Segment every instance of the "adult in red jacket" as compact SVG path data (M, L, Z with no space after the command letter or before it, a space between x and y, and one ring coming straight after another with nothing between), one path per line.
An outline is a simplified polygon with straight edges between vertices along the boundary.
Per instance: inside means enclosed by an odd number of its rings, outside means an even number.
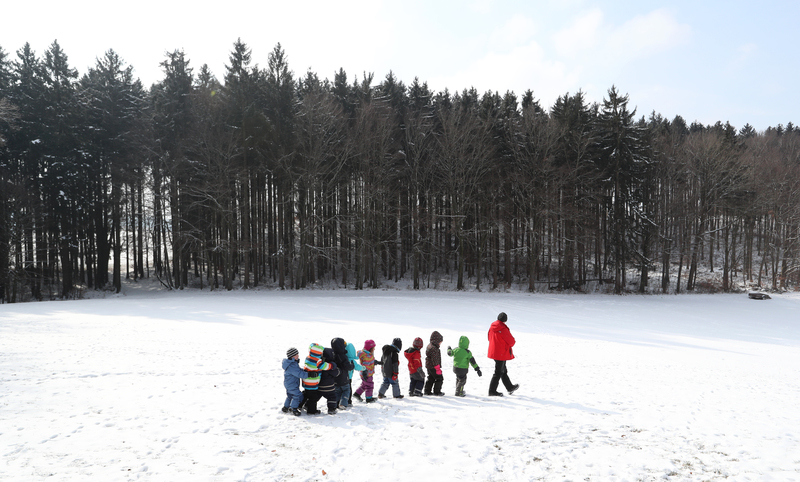
M503 394L496 391L501 380L510 395L519 388L519 384L512 384L509 378L506 365L506 362L514 358L512 349L515 344L515 339L506 325L507 319L507 315L502 311L498 316L496 321L491 324L488 334L489 346L488 357L495 360L495 370L492 378L490 382L489 391L489 396L502 396Z

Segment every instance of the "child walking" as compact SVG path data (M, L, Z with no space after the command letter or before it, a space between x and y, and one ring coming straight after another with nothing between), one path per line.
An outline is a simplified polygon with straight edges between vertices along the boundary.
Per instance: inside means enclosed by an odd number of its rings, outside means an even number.
M361 372L361 386L356 390L354 395L356 399L370 403L376 401L373 397L374 384L373 377L375 370L375 365L379 365L382 363L375 359L374 352L376 344L373 340L369 339L365 341L363 350L358 351L358 357L365 370ZM364 394L366 398L362 400L361 394Z
M437 331L433 331L430 338L430 342L426 349L426 360L425 364L428 374L428 379L424 386L424 395L430 395L443 396L444 394L441 390L443 382L443 378L441 366L441 356L440 345L443 340L442 335Z
M454 358L453 365L453 370L456 376L456 391L455 395L461 397L466 396L464 391L470 364L475 370L480 378L482 373L469 349L469 339L465 336L460 336L458 348L452 349L449 345L446 353Z
M402 342L400 338L395 338L391 345L385 345L382 349L382 357L381 361L382 367L382 372L384 377L383 382L379 390L378 399L386 398L385 394L389 386L392 386L393 395L395 399L400 399L404 397L400 392L398 379L399 375L399 353L402 347Z
M420 349L423 347L424 343L422 339L418 337L414 339L412 347L408 348L404 353L408 361L408 367L410 375L409 396L423 396L423 389L425 378L421 357Z
M293 347L287 351L287 358L283 359L282 364L284 371L284 384L287 396L282 411L287 414L289 411L296 416L301 416L299 406L303 399L303 396L299 389L301 380L308 378L308 373L300 368L299 363L299 353L297 349Z

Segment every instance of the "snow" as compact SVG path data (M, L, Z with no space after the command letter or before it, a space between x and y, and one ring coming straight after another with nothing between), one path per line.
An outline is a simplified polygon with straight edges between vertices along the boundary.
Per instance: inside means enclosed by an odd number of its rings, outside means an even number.
M230 480L234 481L459 480L637 481L642 480L800 480L800 376L800 295L787 293L759 302L745 295L619 296L383 290L363 291L188 291L167 293L127 287L125 294L90 300L0 305L0 480ZM280 412L285 397L281 361L292 345L305 355L311 341L328 345L338 335L360 347L370 337L381 347L399 335L407 348L416 335L427 341L434 329L444 335L445 397L386 399L370 405L360 403L335 415L291 416ZM517 358L508 364L511 379L522 386L515 394L489 399L487 389L493 366L486 356L488 326L500 311L508 312ZM484 377L470 371L465 398L452 397L455 381L445 349L467 334ZM410 379L403 363L400 384L405 394Z

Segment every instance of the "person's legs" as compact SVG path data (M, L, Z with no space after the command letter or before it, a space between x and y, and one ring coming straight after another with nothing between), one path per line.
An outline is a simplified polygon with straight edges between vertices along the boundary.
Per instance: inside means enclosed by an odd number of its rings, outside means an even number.
M373 395L374 385L374 378L372 377L366 377L364 380L363 385L365 388L365 393L366 399L372 399Z
M398 380L391 380L392 389L394 398L398 398L401 397L401 391Z
M424 386L424 395L432 395L433 386L435 381L436 373L434 369L427 369L428 376L426 382Z
M443 375L439 374L436 374L433 386L433 393L436 394L440 394L442 393L441 388L444 380Z
M384 377L383 382L380 387L378 393L379 397L385 396L386 391L388 390L390 383L390 379L386 377Z
M505 361L501 360L495 360L495 370L489 385L489 395L497 394L497 388L505 370Z

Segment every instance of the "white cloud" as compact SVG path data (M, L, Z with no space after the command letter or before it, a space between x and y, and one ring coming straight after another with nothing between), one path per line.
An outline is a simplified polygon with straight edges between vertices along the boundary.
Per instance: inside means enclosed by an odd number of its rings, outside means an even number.
M573 57L583 52L591 51L597 45L597 41L603 21L603 13L598 9L594 9L583 14L570 26L555 33L553 37L554 44L557 54L569 57Z
M623 63L648 57L688 42L692 30L688 25L679 23L670 12L665 9L659 9L644 15L636 16L611 32L606 42L606 51L611 58Z
M519 15L515 15L504 24L502 28L496 30L490 35L489 44L491 49L502 51L506 51L515 48L520 45L528 43L534 36L537 32L537 26L535 21L527 16Z

